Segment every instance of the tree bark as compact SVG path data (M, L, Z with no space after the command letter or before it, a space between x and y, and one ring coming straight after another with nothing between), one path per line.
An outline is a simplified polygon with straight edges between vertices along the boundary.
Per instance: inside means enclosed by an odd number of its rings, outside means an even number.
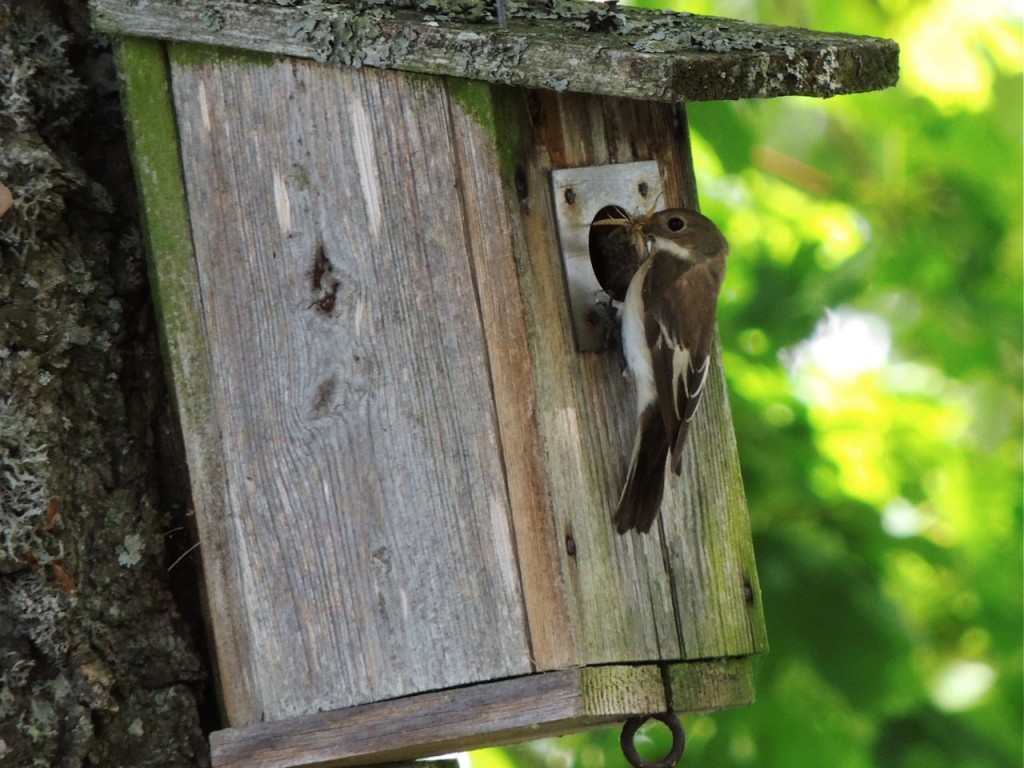
M107 42L91 30L84 0L0 0L0 182L13 193L13 207L0 218L0 674L0 763L6 766L59 765L201 766L210 764L200 719L212 710L201 642L194 555L187 555L171 570L171 563L189 547L184 470L166 396L112 59Z

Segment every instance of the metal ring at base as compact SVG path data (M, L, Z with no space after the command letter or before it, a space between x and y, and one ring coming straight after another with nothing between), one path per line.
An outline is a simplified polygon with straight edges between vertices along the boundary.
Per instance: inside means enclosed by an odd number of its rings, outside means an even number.
M686 736L681 722L675 713L668 712L657 714L631 717L625 722L620 737L620 746L625 757L633 768L674 768L682 758L685 748ZM637 731L646 721L652 718L658 720L668 727L672 734L673 741L669 753L657 761L648 761L640 756L634 743L634 738Z

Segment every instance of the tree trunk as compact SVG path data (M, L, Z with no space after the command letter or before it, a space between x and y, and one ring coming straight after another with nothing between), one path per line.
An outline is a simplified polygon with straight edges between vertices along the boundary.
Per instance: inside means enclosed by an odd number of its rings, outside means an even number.
M0 721L0 763L6 766L62 765L196 766L210 763L200 721L204 711L213 718L199 623L194 554L169 567L189 547L184 470L166 396L138 226L136 199L122 127L113 62L106 42L90 30L85 0L0 0L0 182L13 193L13 206L0 220Z

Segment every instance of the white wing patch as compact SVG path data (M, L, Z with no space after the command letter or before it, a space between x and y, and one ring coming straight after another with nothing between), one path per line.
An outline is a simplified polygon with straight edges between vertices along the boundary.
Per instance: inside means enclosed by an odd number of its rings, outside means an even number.
M710 356L706 356L703 361L699 369L694 369L695 373L699 374L700 378L692 393L689 387L689 377L685 376L683 378L684 384L689 401L694 404L690 413L686 418L687 422L693 419L700 402L700 397L706 383L709 369Z
M679 388L681 383L687 391L687 397L689 397L687 385L687 374L690 362L690 355L687 348L678 346L673 346L673 356L672 360L673 368L672 372L673 392L673 406L676 417L682 420L684 415L679 411L680 400L679 395Z
M677 418L687 421L691 421L696 412L702 392L706 383L709 370L710 356L706 356L702 361L699 368L692 367L692 362L689 350L685 347L673 344L665 326L659 322L660 333L658 344L666 344L672 347L672 395L673 409ZM699 378L691 390L691 372L696 374ZM678 393L681 386L685 394L685 400L681 400ZM684 412L680 412L680 406L684 407Z
M675 343L664 324L659 322L659 336L658 343L670 347L672 351L672 400L674 413L679 420L684 420L684 414L680 412L679 387L683 386L687 399L692 397L689 388L687 374L691 363L689 350L685 346L680 346ZM698 394L701 386L697 386Z

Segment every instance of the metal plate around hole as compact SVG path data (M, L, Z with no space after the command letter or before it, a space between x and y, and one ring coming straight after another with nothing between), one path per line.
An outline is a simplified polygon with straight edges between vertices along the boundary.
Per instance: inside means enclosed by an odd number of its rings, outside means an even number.
M551 175L557 225L578 351L594 351L603 349L607 341L607 329L604 324L594 322L593 308L600 302L607 302L608 298L598 282L591 263L589 248L590 227L596 215L603 207L617 205L632 214L645 214L662 195L663 185L656 160L554 170Z

